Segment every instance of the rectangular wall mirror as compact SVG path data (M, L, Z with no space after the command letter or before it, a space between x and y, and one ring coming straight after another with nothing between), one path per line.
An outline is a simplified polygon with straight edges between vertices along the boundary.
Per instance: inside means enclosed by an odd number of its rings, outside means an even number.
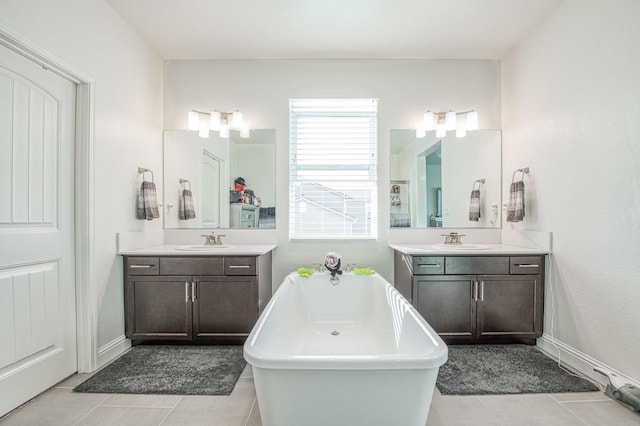
M229 138L220 138L216 132L210 132L209 138L201 138L195 131L165 131L163 142L164 199L163 212L165 229L203 228L275 228L275 129L257 129L252 131L249 138L240 138L238 132L232 131ZM244 180L246 197L240 198L235 189L235 180L240 177ZM193 218L183 213L189 210L189 203L185 201L185 190L191 190L193 205Z
M438 139L433 132L428 132L425 138L416 138L414 129L391 129L390 134L391 159L390 172L391 181L389 185L390 221L390 228L410 227L415 228L500 228L502 211L501 206L501 191L502 161L501 132L497 130L482 130L470 132L464 138L456 138L454 133ZM479 216L477 221L470 219L471 197L473 189L479 190Z

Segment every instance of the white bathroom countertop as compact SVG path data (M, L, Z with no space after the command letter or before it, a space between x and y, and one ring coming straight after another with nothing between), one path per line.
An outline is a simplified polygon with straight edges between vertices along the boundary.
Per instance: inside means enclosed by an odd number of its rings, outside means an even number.
M546 250L534 248L529 248L511 245L499 244L479 244L471 243L462 245L470 248L464 248L446 247L442 244L410 244L389 244L391 248L407 255L488 255L501 254L506 255L513 254L524 255L528 254L537 255L542 255L550 253Z
M197 244L191 245L186 245L164 245L119 251L118 254L123 255L130 255L145 256L150 255L173 256L204 256L239 255L250 255L257 256L265 254L273 250L277 247L275 244L230 244L219 247L203 250L183 249L198 246Z

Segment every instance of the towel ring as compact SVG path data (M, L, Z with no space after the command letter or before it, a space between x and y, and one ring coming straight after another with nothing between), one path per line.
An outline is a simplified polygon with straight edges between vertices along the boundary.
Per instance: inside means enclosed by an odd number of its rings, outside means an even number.
M154 182L154 178L153 171L149 169L141 167L138 167L138 173L143 175L143 180L145 179L144 174L144 173L148 172L151 173L151 182Z
M483 178L484 179L479 179L475 181L474 182L472 187L472 191L478 189L476 190L480 190L482 185L483 184L485 183L485 179ZM476 184L478 184L477 187L476 189Z
M180 184L184 184L184 189L192 190L191 189L191 184L189 180L187 179L181 179L183 178L179 179ZM186 184L188 184L188 189L186 185Z
M524 174L528 174L529 172L529 167L525 167L525 168L518 169L513 172L512 177L512 183L515 182L515 176L517 173L521 173L520 181L524 180Z

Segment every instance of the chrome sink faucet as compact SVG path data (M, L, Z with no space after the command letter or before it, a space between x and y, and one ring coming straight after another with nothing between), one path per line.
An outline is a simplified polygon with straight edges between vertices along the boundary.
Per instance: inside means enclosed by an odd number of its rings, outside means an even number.
M201 237L205 237L205 240L204 245L216 245L217 243L216 237L213 231L210 235L201 235Z
M212 233L209 235L202 235L200 236L205 237L205 240L204 245L222 245L223 243L221 237L225 236L226 235L221 235L215 236L214 232L210 232Z
M442 234L442 236L446 236L444 244L463 244L462 240L461 238L466 235L464 234L459 234L456 232L452 232L448 234Z

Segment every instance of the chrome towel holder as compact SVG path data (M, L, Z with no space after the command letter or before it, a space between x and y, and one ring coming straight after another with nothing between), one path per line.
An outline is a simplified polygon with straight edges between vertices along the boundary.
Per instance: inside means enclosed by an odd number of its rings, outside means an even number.
M147 168L139 167L138 168L138 174L142 174L143 176L143 180L145 179L144 174L148 172L151 174L151 182L154 182L154 178L153 171Z
M191 189L191 182L187 179L180 178L179 181L180 184L183 185L184 185L184 189L192 190ZM188 183L188 187L187 189L187 185Z
M472 191L477 189L478 191L485 182L485 180L483 177L482 179L478 179L474 181L472 188ZM478 184L477 187L476 189L476 184Z
M514 171L512 175L512 183L515 182L516 182L515 177L517 173L521 173L522 174L519 180L520 181L524 180L524 175L529 173L529 167L523 167L525 168L521 168Z

